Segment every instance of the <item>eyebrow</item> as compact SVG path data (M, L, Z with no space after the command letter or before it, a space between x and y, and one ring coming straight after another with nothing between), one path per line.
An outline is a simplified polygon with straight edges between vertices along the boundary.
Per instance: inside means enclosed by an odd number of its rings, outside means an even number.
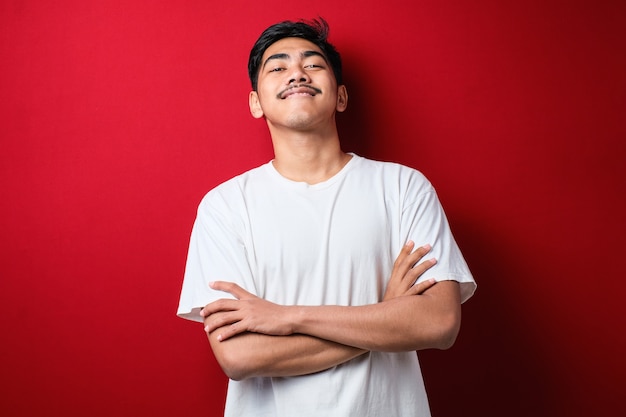
M270 56L266 59L262 66L263 69L270 61L275 60L288 60L291 58L289 54L285 53L278 53ZM308 50L301 53L301 57L306 58L313 56L319 56L328 64L326 57L321 53L317 51L312 50Z

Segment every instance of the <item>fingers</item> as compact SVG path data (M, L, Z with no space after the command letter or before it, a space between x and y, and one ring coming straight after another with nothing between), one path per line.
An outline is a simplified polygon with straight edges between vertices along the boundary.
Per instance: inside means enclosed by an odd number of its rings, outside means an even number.
M234 318L233 315L228 312L222 312L218 313L214 313L209 316L205 317L204 322L205 326L204 328L205 332L210 333L219 328L233 323L237 321L237 318Z
M241 331L245 330L245 326L241 324L242 319L241 315L236 312L221 312L205 318L204 323L205 324L204 331L209 334L214 331L219 330L218 340L222 341ZM237 330L240 328L244 330Z
M408 241L402 248L395 261L394 262L394 269L402 268L406 268L407 265L410 265L410 260L408 259L411 255L413 253L414 243L413 241Z
M418 248L413 251L414 243L410 240L402 249L394 264L394 269L393 273L403 278L401 280L412 280L411 284L415 282L420 275L437 263L434 258L425 261L419 264L418 263L431 249L429 243Z
M426 244L418 248L413 252L410 255L407 260L410 263L411 267L412 267L428 253L432 249L430 245Z
M404 275L403 280L405 282L405 286L410 289L410 293L415 293L415 289L416 285L414 285L419 278L429 269L436 264L436 259L429 259L417 265L411 269ZM418 294L426 290L428 288L424 288L424 289L416 293Z
M402 248L399 254L394 263L394 270L401 275L405 274L412 268L431 250L431 246L427 244L417 248L418 249L413 250L415 245L413 241L408 241Z
M432 258L422 262L417 265L416 265L409 271L407 275L412 276L414 276L416 279L423 274L437 263L436 259Z
M220 281L216 281L209 283L211 289L229 293L238 299L247 298L253 295L242 288L238 285L232 282Z
M398 296L405 295L420 294L428 288L427 285L433 286L433 284L415 285L418 279L429 269L437 263L434 258L422 261L422 259L431 251L431 246L428 244L415 248L414 242L408 241L402 248L394 263L392 273L382 300L387 300Z
M223 299L217 300L208 304L200 311L200 315L204 318L204 329L206 333L211 333L219 329L218 340L222 341L242 332L246 331L246 327L241 321L245 319L245 315L242 311L242 300L247 300L256 299L257 297L245 290L235 283L224 281L215 281L208 284L214 290L227 292L237 299Z
M417 295L421 294L436 284L436 280L433 278L428 279L428 280L418 283L411 287L410 291L408 295Z
M233 282L219 281L209 282L209 285L212 289L229 293L234 296L238 300L256 298L254 295L248 292ZM219 311L234 310L237 308L236 300L221 299L206 305L200 312L201 317L206 317Z
M219 330L219 334L217 336L217 341L222 342L238 334L242 333L246 331L245 326L242 325L241 322L236 322ZM209 333L211 332L206 332Z
M209 317L211 315L219 312L223 312L232 311L237 309L237 300L223 299L218 300L208 304L200 310L200 315L205 318Z

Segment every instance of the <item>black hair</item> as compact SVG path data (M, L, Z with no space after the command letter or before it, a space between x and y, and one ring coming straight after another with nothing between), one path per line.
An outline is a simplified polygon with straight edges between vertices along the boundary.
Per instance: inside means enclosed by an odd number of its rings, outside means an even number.
M328 42L329 27L327 22L322 18L309 21L301 20L297 22L289 21L284 21L273 25L267 28L260 36L251 50L248 63L248 73L253 90L256 91L260 66L263 55L268 48L274 43L284 38L294 37L308 40L320 48L332 70L338 85L343 84L342 75L342 65L340 55L333 45Z

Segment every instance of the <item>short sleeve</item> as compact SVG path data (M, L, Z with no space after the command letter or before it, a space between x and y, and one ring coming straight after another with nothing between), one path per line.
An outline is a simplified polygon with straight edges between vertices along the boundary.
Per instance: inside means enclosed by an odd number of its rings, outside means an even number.
M183 318L201 322L202 318L199 314L200 310L207 304L221 298L233 298L229 293L212 290L208 284L213 281L227 281L234 282L250 292L255 292L252 277L247 259L244 241L245 229L240 221L241 215L237 213L236 207L237 198L229 199L230 205L227 204L222 191L218 187L207 194L199 206L197 216L192 229L182 288L177 315Z
M453 236L447 219L435 190L425 178L416 171L411 181L423 183L418 187L409 186L402 212L402 235L406 236L406 240L412 240L417 245L431 244L432 250L427 256L437 259L437 264L428 270L417 282L434 277L437 281L452 280L460 282L461 294L461 302L468 300L475 292L476 284L465 260Z

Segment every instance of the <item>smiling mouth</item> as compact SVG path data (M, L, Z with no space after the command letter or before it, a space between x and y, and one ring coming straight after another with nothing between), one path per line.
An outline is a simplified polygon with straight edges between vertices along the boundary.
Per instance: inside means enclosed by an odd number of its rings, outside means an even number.
M285 99L291 96L297 95L300 96L310 96L312 97L318 94L320 94L323 92L321 90L315 87L308 85L294 85L280 92L277 96L280 99Z

